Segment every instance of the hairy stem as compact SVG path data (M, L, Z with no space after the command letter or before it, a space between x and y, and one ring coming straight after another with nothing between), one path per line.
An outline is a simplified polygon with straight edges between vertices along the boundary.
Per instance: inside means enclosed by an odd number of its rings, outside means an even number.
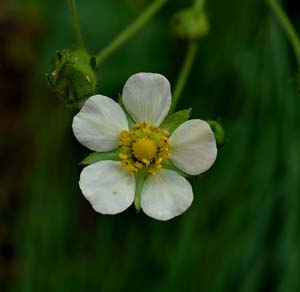
M84 48L84 43L81 32L79 19L78 16L76 8L75 0L68 0L71 16L71 22L74 33L76 37L77 43L81 48Z
M196 42L192 41L189 45L185 59L175 86L172 103L171 107L170 112L174 111L177 105L182 92L184 88L190 73L193 64L196 56L198 46Z
M139 17L126 28L108 45L97 54L96 58L97 62L97 66L113 53L124 43L130 38L149 21L154 14L169 0L155 0L147 7L146 7Z

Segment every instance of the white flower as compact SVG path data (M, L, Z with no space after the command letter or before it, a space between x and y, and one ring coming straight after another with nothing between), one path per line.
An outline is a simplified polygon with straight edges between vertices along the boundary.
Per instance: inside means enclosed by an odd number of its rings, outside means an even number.
M136 124L130 127L126 115L119 104L106 96L98 95L92 96L86 101L81 110L73 119L73 132L80 143L92 150L99 152L111 151L119 147L119 161L105 160L97 162L84 168L80 176L79 184L83 193L97 212L104 214L114 214L122 212L133 203L137 192L140 197L140 204L143 211L149 216L159 220L167 220L181 214L189 208L193 200L193 192L190 183L182 176L172 170L163 168L164 161L170 159L177 168L190 175L197 175L209 169L216 159L217 151L216 143L213 132L205 121L197 119L187 121L180 125L170 136L167 130L159 128L169 111L171 103L171 93L169 81L162 75L150 73L139 73L130 77L123 88L122 101L126 109ZM139 176L144 178L141 190L135 189L140 187L135 181Z

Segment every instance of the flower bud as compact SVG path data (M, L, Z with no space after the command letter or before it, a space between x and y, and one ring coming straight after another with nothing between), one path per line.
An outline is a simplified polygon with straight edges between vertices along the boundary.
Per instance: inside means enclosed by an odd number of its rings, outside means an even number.
M192 8L190 8L181 11L174 16L173 21L173 27L176 34L180 39L190 40L194 40L199 39L203 37L209 33L209 22L205 14L202 10L198 11Z
M214 134L216 140L217 146L218 148L222 148L225 145L226 139L225 131L224 130L220 123L216 121L212 121L210 120L206 122L209 124L209 125Z
M70 106L80 106L88 96L90 96L96 93L96 86L95 63L95 58L91 58L86 51L79 49L66 49L57 52L57 56L53 62L53 69L51 73L47 74L48 81L51 86L60 97Z

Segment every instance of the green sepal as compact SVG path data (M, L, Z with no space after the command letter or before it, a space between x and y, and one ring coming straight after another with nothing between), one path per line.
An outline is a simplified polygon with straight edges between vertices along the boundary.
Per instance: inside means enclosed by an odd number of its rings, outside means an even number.
M135 174L136 187L135 190L134 202L135 208L137 213L140 212L141 208L141 193L143 188L144 182L147 176L147 172L145 171L141 171Z
M174 113L168 116L163 122L160 126L161 129L165 129L169 131L171 133L179 126L183 123L187 121L190 117L191 111L191 109L186 109Z
M180 175L184 177L190 177L190 175L189 175L184 172L180 170L173 164L171 160L165 160L162 165L162 166L164 169L168 169L174 171Z
M120 149L119 148L115 149L115 150L107 152L94 152L88 156L80 162L80 165L89 165L99 161L105 160L109 160L118 161L119 159L118 154L120 153Z

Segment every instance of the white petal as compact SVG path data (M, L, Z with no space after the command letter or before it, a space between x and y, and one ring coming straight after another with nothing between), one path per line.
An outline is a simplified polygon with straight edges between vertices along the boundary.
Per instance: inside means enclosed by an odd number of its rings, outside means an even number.
M126 83L123 89L122 97L124 105L129 113L137 123L145 122L159 126L168 113L171 103L171 91L169 82L163 75L152 73L139 73L130 77Z
M156 175L152 176L148 176L144 184L141 195L141 206L144 212L149 216L159 220L168 220L185 212L190 206L193 200L193 193L192 188L189 182L183 177L179 175L175 172L167 169L163 169Z
M112 161L101 161L84 168L81 173L80 178L79 185L85 197L91 204L95 211L104 214L116 214L121 212L128 208L133 203L135 190L135 180L134 175L127 173L121 165L120 162Z
M196 175L205 171L211 167L215 160L217 155L217 148L215 138L213 133L207 122L197 119L186 121L174 131L169 140L172 148L172 154L171 159L175 166L186 173L192 175Z
M119 135L122 130L128 130L128 123L125 114L119 105L111 99L105 96L100 95L96 95L91 97L86 101L78 114L74 117L72 126L74 134L79 142L91 150L101 152L112 150L116 148L119 139Z

